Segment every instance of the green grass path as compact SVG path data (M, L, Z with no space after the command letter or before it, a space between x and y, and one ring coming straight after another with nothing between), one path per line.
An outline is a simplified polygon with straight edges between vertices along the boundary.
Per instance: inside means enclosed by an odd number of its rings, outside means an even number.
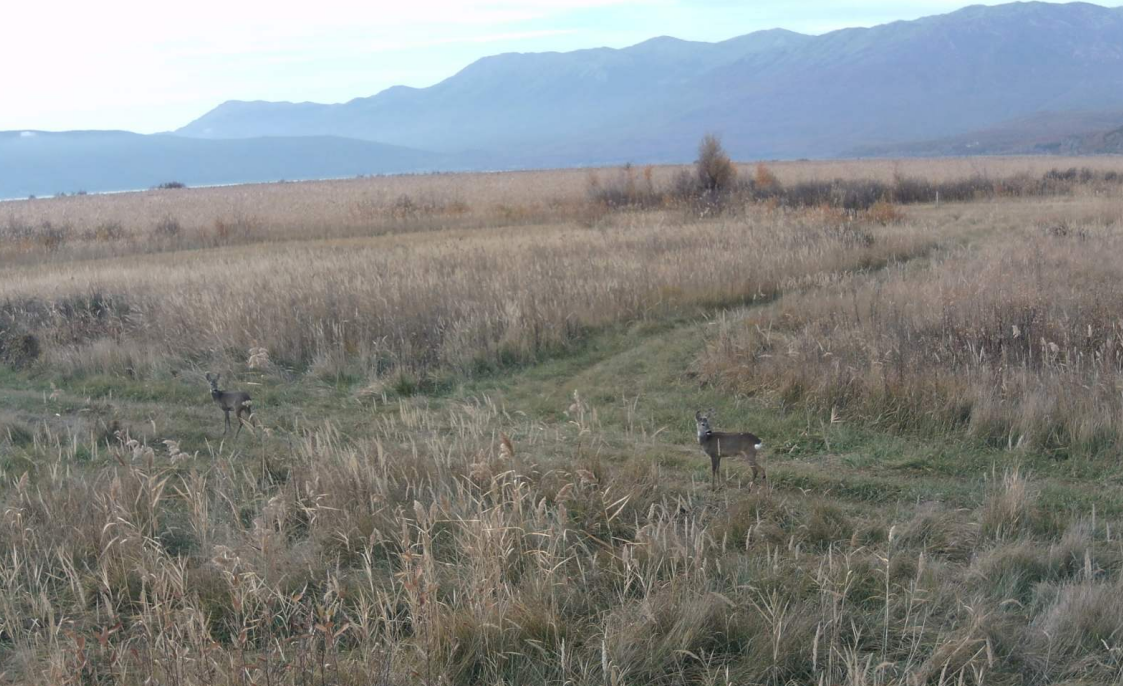
M437 408L482 395L537 424L556 427L567 423L575 394L596 413L595 431L606 460L644 459L658 461L671 481L690 482L699 490L708 484L708 461L694 443L692 414L698 409L715 408L719 430L750 430L765 440L764 460L774 489L828 497L861 506L891 507L928 501L971 508L982 500L987 476L1016 465L1029 471L1041 488L1042 504L1058 513L1123 513L1123 490L1118 466L1054 460L1046 456L991 448L955 435L934 439L894 435L844 421L836 423L796 408L785 410L769 400L730 393L702 383L691 368L716 325L700 315L696 318L633 323L592 334L575 352L526 367L470 380L439 396L411 398ZM284 450L287 441L328 421L347 439L369 438L375 416L398 411L396 402L369 401L355 383L326 381L309 375L288 382L280 375L243 372L238 379L254 395L256 411L273 433L268 439L244 434L237 442L222 443L222 414L211 402L200 371L167 378L140 380L108 376L68 379L42 371L32 375L0 371L0 469L14 478L66 444L104 442L115 428L125 428L133 438L159 446L168 438L205 459L217 453ZM743 485L749 470L732 459L722 464L731 489ZM745 315L743 308L724 313L731 320ZM78 450L92 461L100 457Z

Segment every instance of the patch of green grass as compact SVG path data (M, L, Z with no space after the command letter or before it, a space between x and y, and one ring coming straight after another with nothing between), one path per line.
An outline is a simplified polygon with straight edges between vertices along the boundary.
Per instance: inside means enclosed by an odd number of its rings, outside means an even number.
M359 397L366 380L354 375L246 376L263 428L222 442L222 415L203 386L188 376L140 380L98 374L66 385L47 375L1 373L0 382L13 390L0 398L0 412L42 419L60 436L68 426L91 432L113 420L156 450L159 465L181 490L200 472L234 495L217 505L211 538L223 531L252 532L278 551L269 572L292 598L307 584L322 584L326 573L312 551L328 551L344 584L354 584L365 554L378 550L378 573L400 581L397 517L422 520L432 483L455 482L483 503L535 488L545 513L566 488L567 546L596 563L570 573L587 575L566 600L565 617L555 617L549 603L526 595L535 575L528 555L500 564L497 578L527 597L518 607L527 633L554 640L563 629L579 651L588 626L633 626L645 588L626 580L638 575L672 602L650 618L660 654L695 625L721 634L697 644L752 680L811 675L806 648L824 619L812 620L824 597L843 592L853 625L877 627L888 603L920 590L939 600L957 573L999 608L1009 598L1029 607L1042 583L1059 583L1080 572L1082 544L1057 545L1076 517L1123 515L1123 496L1118 488L1093 488L1088 465L993 447L961 437L932 440L787 410L761 398L737 396L700 383L691 368L708 335L705 322L680 319L615 326L589 335L571 352L532 365L481 369L471 378L449 377L437 382L404 378L390 384L386 396ZM226 584L192 523L188 499L178 493L166 506L152 541L206 584L197 591L217 641L236 637ZM723 460L721 487L711 491L709 461L697 447L692 413L713 408L719 430L749 430L764 438L768 482L748 489L748 467L736 459ZM1026 465L1039 488L1017 542L994 538L981 527L990 476L1014 465ZM486 430L510 434L518 457L497 459L486 437L469 459L458 455L463 442L477 440L448 415L487 397L501 417ZM449 570L461 570L503 525L470 540L471 522L445 518L433 524L431 550ZM507 621L467 610L448 595L453 635L478 637ZM52 457L30 445L35 425L27 421L2 467L11 476ZM652 676L672 668L687 673L687 658L650 661L618 642L611 655ZM96 462L88 443L77 442L66 455L76 470L98 475L119 467L107 449ZM490 642L452 653L465 674L487 671ZM696 553L707 559L696 595L675 596L674 580L699 570ZM113 587L123 607L136 608L129 570L114 570ZM375 497L359 489L343 507L336 500L380 469L384 492ZM920 638L962 623L937 609ZM167 465L164 438L199 457ZM427 420L403 430L401 408L420 408ZM485 490L472 468L510 475ZM319 465L292 461L299 451L330 461ZM1092 561L1114 575L1114 558L1103 554ZM393 442L382 434L384 423L399 427ZM44 404L53 380L62 395ZM487 512L513 512L508 504Z

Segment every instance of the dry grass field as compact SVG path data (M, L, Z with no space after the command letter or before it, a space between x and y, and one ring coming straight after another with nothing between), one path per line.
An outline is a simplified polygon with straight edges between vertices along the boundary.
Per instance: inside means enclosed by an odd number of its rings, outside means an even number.
M0 202L0 684L598 684L1097 684L1123 681L1123 170L1120 158L746 164L729 190L691 195L678 168L416 176ZM727 458L718 490L694 436L693 411L714 407L719 430L750 430L763 438L768 480L750 484L747 466ZM231 440L203 377L208 370L254 397L253 423Z
M46 224L65 235L62 243L45 240L56 254L71 244L82 257L198 245L358 236L433 228L468 228L514 226L575 219L587 223L597 215L588 208L588 189L591 176L607 183L619 175L620 171L572 169L481 174L441 174L363 178L348 180L151 191L90 196L75 196L0 203L0 233L10 237L0 248L5 265L19 261L17 255L40 248L34 236ZM1086 168L1096 171L1118 170L1117 161L1110 158L1020 158L941 160L776 162L767 167L784 184L838 179L870 179L889 183L897 176L943 181L976 177L997 179L1025 175L1038 178L1052 169ZM679 168L660 166L651 168L652 183L665 187ZM752 178L755 165L741 165L741 177ZM16 241L25 226L28 241Z

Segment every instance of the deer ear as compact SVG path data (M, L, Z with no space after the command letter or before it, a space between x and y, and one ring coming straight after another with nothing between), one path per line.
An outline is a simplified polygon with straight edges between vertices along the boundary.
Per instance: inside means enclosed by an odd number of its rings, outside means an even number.
M210 372L206 372L205 375L206 380L209 381L212 379L212 375Z
M697 420L701 420L702 418L702 416L700 411L696 411L695 415L695 419Z

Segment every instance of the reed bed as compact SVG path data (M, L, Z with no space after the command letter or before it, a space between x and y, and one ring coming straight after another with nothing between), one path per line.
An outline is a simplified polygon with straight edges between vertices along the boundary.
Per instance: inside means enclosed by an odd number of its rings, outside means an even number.
M432 371L451 370L461 374L531 360L570 347L590 329L620 322L769 297L783 289L830 278L830 274L874 266L915 254L933 242L924 225L861 226L825 224L812 215L764 213L757 216L684 223L660 213L623 214L599 230L568 224L505 230L426 232L357 240L273 244L153 256L145 260L100 260L8 270L0 284L0 315L42 343L44 364L74 370L152 373L189 359L230 356L241 361L251 348L265 348L275 362L301 370L316 367L379 376L406 372L416 379Z
M373 177L342 180L175 189L103 195L83 195L0 202L0 265L24 265L283 240L322 239L439 229L529 225L574 221L589 224L603 216L603 211L589 204L589 190L599 181L611 183L620 175L619 169L570 170ZM840 179L891 184L901 179L922 179L934 185L968 179L995 181L1010 177L1039 179L1051 170L1086 169L1096 174L1123 173L1119 158L1016 157L975 159L766 162L767 177L785 186L828 183ZM656 166L633 170L660 192L672 186L675 177L688 168L677 166ZM762 167L757 163L739 164L740 179L753 179Z
M1059 456L1116 454L1123 436L1123 356L1122 266L1117 259L1123 240L1123 205L1113 200L1099 205L1078 203L1039 212L1032 224L1008 227L965 248L949 251L928 265L897 269L874 279L852 279L828 290L794 294L727 327L711 344L702 363L710 376L738 389L764 391L789 402L882 426L939 436L962 431L995 445L1046 449Z
M894 200L913 206L946 199L1079 198L1084 204L1119 197L1123 185L1110 163L987 179L988 167L963 180L946 176L966 162L940 162L932 178L907 176L920 168L913 164L864 163L867 178L814 181L838 165L823 163L732 170L720 194L696 187L681 167L407 177L211 189L165 189L133 196L72 197L7 205L8 225L0 231L0 258L8 265L0 285L0 360L17 367L40 358L54 368L139 373L166 371L186 359L237 358L259 348L290 369L382 376L396 373L403 388L431 381L433 373L464 374L532 360L572 347L588 330L626 321L766 298L830 275L884 264L915 255L944 239L931 221L910 221ZM990 160L995 171L1031 167L1035 160ZM71 213L82 211L89 226L76 235ZM113 215L109 208L133 208L135 216ZM890 168L892 181L876 180Z

